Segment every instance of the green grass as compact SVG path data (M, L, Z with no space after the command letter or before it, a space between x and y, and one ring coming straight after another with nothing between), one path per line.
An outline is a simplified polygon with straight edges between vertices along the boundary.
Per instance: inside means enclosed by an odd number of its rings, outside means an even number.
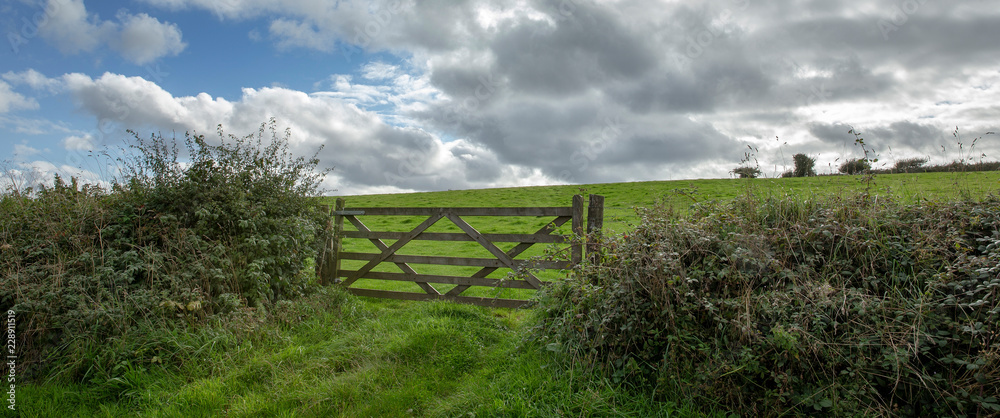
M279 314L227 349L210 351L178 371L147 364L114 391L94 386L57 383L21 386L17 406L24 417L77 416L146 416L159 417L206 416L672 416L684 411L671 404L651 401L603 380L592 381L580 372L558 369L544 350L522 343L532 312L525 310L492 309L440 302L433 303L355 300L334 289L298 302L290 317ZM343 301L328 311L330 298ZM209 328L194 332L212 335L215 331Z

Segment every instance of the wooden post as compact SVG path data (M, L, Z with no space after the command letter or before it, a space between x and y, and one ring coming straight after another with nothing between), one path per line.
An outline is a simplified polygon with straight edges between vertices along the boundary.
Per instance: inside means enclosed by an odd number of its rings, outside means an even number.
M335 283L339 283L339 279L341 263L342 241L344 225L344 216L339 214L334 216L334 233L332 253L332 264L330 282ZM336 201L335 211L344 211L346 204L345 198L338 198Z
M315 273L320 285L325 285L325 271L332 245L332 220L330 217L331 211L334 209L329 205L323 205L323 212L327 214L327 218L323 232L323 243L317 254L315 261Z
M604 196L592 194L589 197L589 203L587 217L587 238L588 236L587 254L591 261L597 263L602 239L600 235L603 227Z
M584 214L583 199L583 195L574 195L572 202L572 232L574 236L572 247L572 251L571 260L574 265L579 264L582 260L583 250L582 243L585 238L583 227L583 218Z

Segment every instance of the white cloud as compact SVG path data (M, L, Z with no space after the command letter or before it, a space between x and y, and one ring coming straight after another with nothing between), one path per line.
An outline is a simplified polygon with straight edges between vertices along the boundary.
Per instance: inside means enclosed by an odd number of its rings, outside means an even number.
M37 149L27 145L23 144L14 144L14 153L15 157L19 158L23 158L32 156L41 153L41 151Z
M94 150L96 142L92 134L84 134L82 135L73 135L66 137L63 141L63 145L66 150L75 151L83 151Z
M95 15L88 13L82 0L49 0L46 10L48 19L39 26L40 36L65 54L74 54L93 51L103 44L107 44L121 54L123 58L140 65L148 63L169 55L176 55L185 49L186 45L182 40L182 33L175 24L165 23L144 13L133 15L124 10L117 15L118 22L102 21Z
M261 123L274 116L283 127L292 128L291 148L296 155L310 155L321 145L326 146L320 156L323 165L336 168L331 178L332 186L343 192L368 192L376 190L416 190L505 186L519 184L525 179L538 179L544 177L537 169L504 164L487 147L463 141L444 142L436 136L416 127L391 125L376 113L358 108L352 101L366 98L364 91L373 86L352 86L347 79L340 84L355 96L336 97L336 92L307 93L283 88L244 88L242 97L236 101L212 97L205 93L194 96L175 97L154 83L140 78L107 73L96 79L82 74L68 74L60 78L81 109L97 118L141 131L195 131L213 138L216 124L222 124L226 132L241 135L256 131ZM62 142L67 149L82 149L92 144L93 138L86 135L71 135ZM369 92L373 96L385 97L385 93Z
M37 90L42 90L50 92L56 92L62 84L59 80L50 78L46 76L34 69L30 69L17 73L10 71L1 75L3 79L16 85L23 84Z
M386 103L390 93L390 87L386 86L377 86L362 84L353 84L351 75L344 75L338 74L330 76L332 91L316 93L328 97L337 98L351 103L369 105L380 103Z
M10 85L3 81L0 81L0 114L8 112L12 110L21 109L36 109L40 105L32 98L26 97L12 90Z
M67 182L72 178L77 178L81 184L93 184L106 188L110 187L110 183L95 172L67 165L57 165L47 161L35 161L20 163L15 167L6 168L0 180L0 188L8 188L12 187L22 190L28 187L51 186L57 174Z
M327 33L323 33L310 23L290 20L286 19L276 19L271 24L269 29L272 36L278 39L278 46L284 49L298 47L307 48L327 52L331 51L334 46L336 38Z
M74 54L93 51L114 31L114 24L110 22L98 22L96 18L91 18L86 10L83 0L49 0L46 8L48 20L39 26L39 35L65 54Z
M372 62L367 64L362 67L361 72L363 77L370 80L381 80L390 79L396 77L399 72L399 67L394 65L387 64L383 62L379 61L377 62Z
M174 24L162 23L157 19L146 14L130 15L125 13L118 16L122 23L121 31L117 34L117 40L112 43L112 47L128 60L140 65L148 63L165 56L178 54L185 49L186 45L182 40L181 30Z

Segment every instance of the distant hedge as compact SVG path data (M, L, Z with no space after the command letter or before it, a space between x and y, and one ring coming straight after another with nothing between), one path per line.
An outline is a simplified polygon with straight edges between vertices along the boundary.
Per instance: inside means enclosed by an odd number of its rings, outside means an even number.
M570 279L557 283L539 297L541 321L533 337L568 362L588 365L598 372L666 399L693 398L707 407L753 416L817 414L873 416L980 416L1000 414L1000 200L993 197L980 202L926 203L906 206L865 195L808 201L747 195L732 202L696 204L690 217L681 219L656 209L642 210L642 223L629 233L606 239L600 262L581 266Z

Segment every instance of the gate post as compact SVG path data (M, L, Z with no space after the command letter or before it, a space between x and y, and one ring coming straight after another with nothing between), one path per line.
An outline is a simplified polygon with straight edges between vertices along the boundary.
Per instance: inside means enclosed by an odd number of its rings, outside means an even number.
M582 255L583 251L582 244L585 237L585 232L583 228L583 218L584 214L583 199L583 195L574 195L572 201L572 232L574 237L571 252L571 260L574 265L579 264L582 260Z
M588 239L587 250L587 254L591 261L596 263L601 246L601 234L603 226L604 200L604 196L592 194L589 197L589 203L587 215L587 235Z
M317 261L317 273L319 284L324 286L332 283L336 283L339 275L340 265L340 255L342 243L343 217L335 214L344 208L344 198L338 198L335 207L326 204L326 209L328 216L325 230L327 233L326 239ZM333 215L333 221L328 217Z
M336 201L335 213L337 213L334 218L334 233L332 253L333 258L332 263L330 281L335 284L340 282L339 278L340 274L341 261L340 254L342 251L342 238L344 226L344 217L338 213L344 210L346 205L346 202L344 198L338 198Z

